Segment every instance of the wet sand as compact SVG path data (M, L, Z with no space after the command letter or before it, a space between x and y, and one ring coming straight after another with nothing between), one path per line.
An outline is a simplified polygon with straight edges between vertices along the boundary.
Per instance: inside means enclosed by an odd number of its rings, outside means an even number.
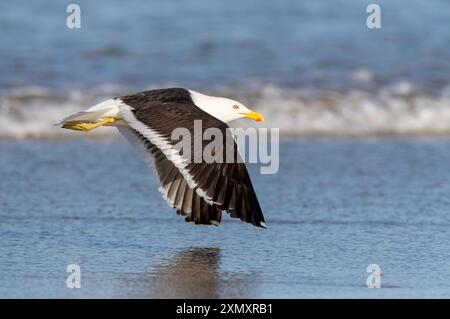
M143 298L322 297L431 297L450 298L450 274L449 259L450 217L448 213L450 188L450 139L311 139L285 140L281 142L280 171L275 175L259 175L256 165L250 167L255 188L266 216L268 230L259 229L224 216L221 227L196 226L183 221L161 198L152 172L126 142L95 140L39 141L0 141L0 297L77 298L86 297L107 298L112 297ZM381 289L366 288L367 266L374 263L382 267ZM76 263L81 267L81 289L66 288L67 265Z

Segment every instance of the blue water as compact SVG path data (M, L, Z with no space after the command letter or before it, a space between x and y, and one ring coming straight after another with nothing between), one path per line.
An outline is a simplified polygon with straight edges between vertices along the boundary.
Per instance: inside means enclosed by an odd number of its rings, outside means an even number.
M70 88L87 88L109 84L123 85L135 90L147 87L173 84L200 89L225 86L250 88L263 83L295 88L304 87L340 90L344 91L357 87L369 90L407 80L423 91L437 92L450 83L450 29L448 19L450 2L441 0L378 0L382 13L382 29L370 30L366 25L366 6L371 2L356 0L320 1L233 1L196 0L187 2L155 1L80 0L75 2L81 6L81 29L67 29L66 24L66 7L68 3L54 0L37 1L0 2L0 86L3 90L27 86L39 86L59 90L62 95ZM370 81L358 80L362 70L370 75Z
M259 175L256 165L250 167L256 191L266 216L268 230L259 229L224 216L221 226L198 226L185 222L161 199L153 174L125 142L102 140L40 141L0 141L0 297L174 297L185 298L208 297L397 297L450 297L450 217L448 213L450 188L450 139L302 139L281 141L281 169L276 175ZM77 263L81 268L81 289L66 288L66 266ZM380 290L366 288L367 268L368 264L379 264L382 273Z
M238 1L200 0L175 2L159 0L150 1L82 0L75 2L81 6L81 29L69 29L66 25L68 3L54 0L0 2L0 138L59 138L64 134L51 125L64 117L109 98L153 88L181 86L210 95L223 96L237 100L265 114L267 127L281 128L281 135L298 136L441 135L450 136L450 29L448 19L450 2L442 0L381 0L376 2L381 8L381 29L369 29L366 25L368 2L359 0L311 1Z
M355 0L317 1L161 1L80 0L82 29L67 29L66 1L0 1L0 297L182 297L301 297L450 297L450 198L450 106L450 2L442 0L380 0L382 29L371 30L366 27L368 1ZM111 97L146 89L179 85L205 93L234 98L265 114L266 122L259 126L281 128L280 171L274 175L260 175L257 165L249 168L270 229L258 229L225 216L220 228L187 224L162 200L151 172L126 143L111 138L111 130L101 130L90 139L77 139L52 124L66 116ZM77 263L81 268L81 289L66 288L66 266ZM378 264L382 270L381 289L366 288L367 265ZM375 138L388 135L416 137ZM335 136L359 136L357 140ZM329 136L325 138L308 138L304 136Z

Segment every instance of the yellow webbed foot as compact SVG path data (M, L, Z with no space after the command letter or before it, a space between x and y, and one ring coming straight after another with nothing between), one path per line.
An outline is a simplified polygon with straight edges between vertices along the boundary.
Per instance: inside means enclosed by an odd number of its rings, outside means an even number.
M85 131L85 132L89 131L106 124L110 124L116 122L117 120L116 118L110 117L98 122L84 122L78 121L63 123L62 128L81 131Z

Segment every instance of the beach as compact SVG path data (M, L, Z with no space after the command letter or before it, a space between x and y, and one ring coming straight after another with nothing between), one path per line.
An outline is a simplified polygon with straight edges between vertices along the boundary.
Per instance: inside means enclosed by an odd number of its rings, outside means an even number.
M446 138L402 138L342 139L317 138L313 139L283 139L280 145L280 171L274 175L259 175L257 165L250 165L250 172L267 221L267 231L224 216L220 227L194 225L186 222L169 207L160 196L153 173L125 141L80 139L59 141L0 141L0 162L2 169L0 188L0 265L1 297L76 298L94 297L177 298L312 298L435 297L448 299L450 271L448 265L450 229L448 171L450 140ZM381 289L369 289L366 285L368 264L378 264L381 269ZM78 264L81 270L81 289L71 289L66 286L69 264Z
M0 201L0 298L16 298L450 298L450 61L448 15L450 3L440 0L418 1L376 1L381 9L381 29L369 29L367 3L355 0L317 1L220 1L200 0L176 3L160 0L148 2L109 0L77 0L81 13L81 28L67 27L67 3L49 0L34 2L0 2ZM233 99L264 115L266 121L257 123L242 119L229 124L233 127L279 128L279 170L274 174L260 175L261 163L247 165L269 229L261 229L231 218L225 212L220 227L194 225L183 220L161 197L154 173L140 155L110 127L101 127L87 134L65 130L56 125L61 119L108 99L148 89L182 87L210 95ZM374 265L380 268L380 289L368 289L367 283ZM71 288L72 269L78 269L80 288Z

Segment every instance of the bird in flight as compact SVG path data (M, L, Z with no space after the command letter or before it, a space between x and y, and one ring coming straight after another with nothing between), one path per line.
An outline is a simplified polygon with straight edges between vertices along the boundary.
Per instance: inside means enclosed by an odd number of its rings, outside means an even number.
M177 209L177 214L184 216L186 221L198 224L219 225L224 210L234 217L256 226L266 228L264 217L247 169L239 153L238 148L227 123L240 118L248 118L261 122L265 118L259 113L251 110L239 102L226 98L209 96L183 88L168 88L140 92L135 94L112 98L85 110L69 116L58 123L62 128L80 131L90 131L101 126L115 126L128 140L144 149L152 161L160 184L159 190L170 206ZM223 155L223 159L232 153L232 161L208 162L198 160L198 153L186 154L180 152L171 136L173 131L179 127L195 134L195 122L199 119L202 124L202 132L209 128L219 129L223 133L223 137L215 146L213 153ZM202 141L203 147L207 143Z

